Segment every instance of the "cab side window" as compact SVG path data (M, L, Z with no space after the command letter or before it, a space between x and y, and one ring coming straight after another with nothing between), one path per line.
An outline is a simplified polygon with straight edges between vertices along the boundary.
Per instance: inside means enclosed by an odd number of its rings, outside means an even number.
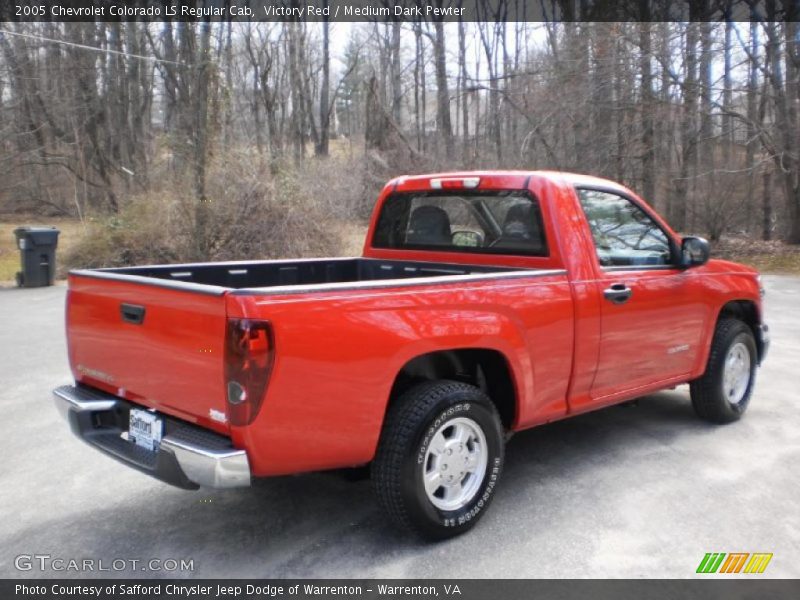
M673 260L669 238L653 219L638 206L627 198L610 192L590 189L578 189L579 200L590 226L600 264L604 266L647 266L672 264Z

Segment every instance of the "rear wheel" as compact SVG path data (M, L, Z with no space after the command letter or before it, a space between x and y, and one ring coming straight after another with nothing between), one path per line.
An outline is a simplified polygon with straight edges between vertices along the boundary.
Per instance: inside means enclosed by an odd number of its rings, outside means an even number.
M692 382L690 387L693 406L698 415L702 418L717 423L728 423L739 419L748 406L754 385L757 365L757 352L754 336L749 326L738 319L725 318L720 320L715 331L706 371L702 377Z
M501 473L504 455L503 434L498 412L489 398L478 388L463 383L443 380L421 383L408 390L394 403L388 414L372 469L372 478L379 503L393 522L431 539L445 539L469 530L484 513L492 498Z

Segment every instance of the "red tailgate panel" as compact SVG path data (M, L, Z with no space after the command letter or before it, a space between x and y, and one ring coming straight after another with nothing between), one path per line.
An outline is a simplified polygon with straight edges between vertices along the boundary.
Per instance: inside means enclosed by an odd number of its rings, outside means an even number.
M222 433L228 433L228 424L220 420L226 413L224 386L223 363L226 316L224 295L202 293L107 279L70 275L67 302L67 329L71 370L75 380ZM142 324L127 323L121 316L122 303L145 308Z

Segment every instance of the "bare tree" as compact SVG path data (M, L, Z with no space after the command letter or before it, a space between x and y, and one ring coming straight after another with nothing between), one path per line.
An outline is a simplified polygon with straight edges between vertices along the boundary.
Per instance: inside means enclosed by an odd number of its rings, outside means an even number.
M142 194L172 186L188 197L186 218L196 230L195 256L213 254L223 241L215 227L218 171L243 158L266 181L333 163L308 159L331 154L333 136L344 139L351 160L364 163L348 170L374 187L376 178L404 172L480 164L523 169L544 167L582 171L623 180L665 210L671 225L682 232L697 227L715 236L747 230L800 244L800 68L795 5L766 0L757 8L766 12L745 27L731 23L732 0L704 0L687 4L689 23L668 21L670 6L664 0L618 3L618 23L591 22L595 3L547 0L537 5L551 17L557 13L569 20L532 25L523 21L531 4L516 0L478 0L477 22L430 20L354 23L344 50L337 52L328 22L224 23L20 23L7 25L0 37L0 158L8 185L0 193L0 202L12 197L17 206L79 214L123 212ZM543 47L531 41L538 27L543 28Z
M330 47L329 36L330 24L327 16L323 18L322 29L322 63L321 86L319 109L320 132L319 136L319 140L316 146L315 153L319 156L327 156L329 152L330 122L330 101L329 97L330 87ZM325 0L323 5L326 9L329 3Z

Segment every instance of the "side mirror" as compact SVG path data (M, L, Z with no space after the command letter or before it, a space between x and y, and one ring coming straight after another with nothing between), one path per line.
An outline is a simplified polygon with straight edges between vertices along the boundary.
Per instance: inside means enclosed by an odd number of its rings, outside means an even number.
M704 238L698 237L688 236L683 238L681 246L681 266L687 267L698 266L707 263L710 257L710 247L708 242Z
M471 247L480 247L483 243L483 237L479 232L471 231L457 231L452 233L452 243L454 246Z

